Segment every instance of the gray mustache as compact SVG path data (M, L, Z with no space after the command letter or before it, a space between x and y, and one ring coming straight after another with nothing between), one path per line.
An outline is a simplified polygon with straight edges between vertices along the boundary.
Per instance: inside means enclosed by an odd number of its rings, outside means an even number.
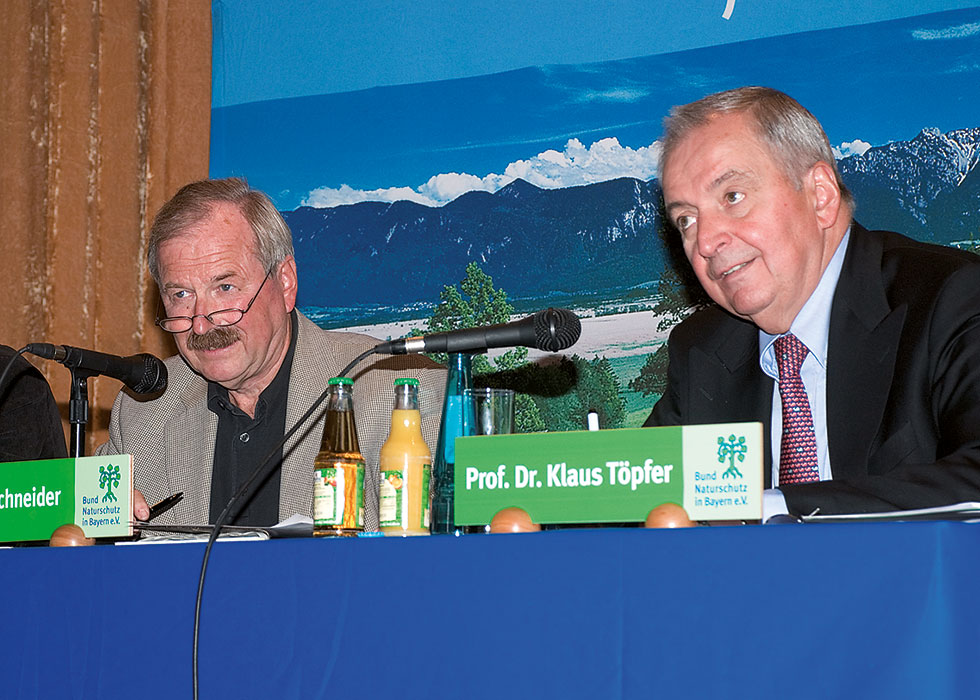
M232 327L216 327L203 334L196 334L192 332L188 335L187 341L187 345L190 350L207 351L221 349L227 347L235 342L239 339L239 335L238 330Z

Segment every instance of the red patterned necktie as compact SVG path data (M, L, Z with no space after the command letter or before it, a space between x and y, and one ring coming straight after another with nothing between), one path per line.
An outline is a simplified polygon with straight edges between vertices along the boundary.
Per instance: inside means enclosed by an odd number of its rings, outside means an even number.
M782 405L782 434L780 452L779 485L814 482L819 479L815 432L809 402L799 371L809 350L793 334L787 334L776 339L774 345L779 376L778 386Z

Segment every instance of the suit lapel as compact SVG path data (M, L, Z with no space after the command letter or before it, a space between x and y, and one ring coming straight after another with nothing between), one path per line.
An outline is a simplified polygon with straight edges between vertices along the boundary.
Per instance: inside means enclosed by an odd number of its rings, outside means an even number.
M290 379L286 416L286 430L294 426L326 388L324 377L336 376L343 368L338 362L337 353L324 342L324 335L316 325L301 314L298 314L297 339ZM313 464L318 451L322 434L325 405L322 405L290 439L284 447L284 456L280 484L280 521L294 514L310 515L312 499L312 474Z
M855 222L852 226L849 245L833 302L828 343L827 416L831 466L835 479L865 475L872 443L879 430L885 405L889 396L906 308L890 309L885 292L881 265L882 245L879 237Z
M192 523L209 523L211 474L211 469L202 467L213 463L218 417L207 408L206 393L206 382L194 381L180 399L183 411L179 412L163 427L167 458L166 469L172 492L184 492L183 508Z
M770 483L771 465L771 414L773 381L761 371L758 361L758 330L754 325L729 317L702 352L696 347L691 350L692 377L698 378L691 388L691 414L697 422L757 421L763 423L764 451L763 459L765 484Z

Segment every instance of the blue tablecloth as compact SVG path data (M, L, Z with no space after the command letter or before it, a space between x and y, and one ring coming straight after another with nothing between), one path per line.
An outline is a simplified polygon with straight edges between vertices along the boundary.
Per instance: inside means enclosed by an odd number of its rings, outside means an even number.
M657 531L620 529L574 530L523 535L218 543L213 552L204 595L200 645L201 698L694 698L971 698L980 693L980 604L980 526L960 523L912 523L720 527ZM64 548L25 548L0 551L0 584L3 592L0 696L29 698L190 697L193 610L203 544Z

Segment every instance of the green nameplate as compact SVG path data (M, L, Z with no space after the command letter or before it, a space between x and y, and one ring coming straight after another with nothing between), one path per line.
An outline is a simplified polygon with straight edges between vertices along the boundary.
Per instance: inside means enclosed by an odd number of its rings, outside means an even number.
M670 502L681 504L693 521L761 519L764 442L761 423L732 423L669 427L461 437L456 439L455 490L455 520L457 525L485 525L504 507L521 507L538 524L644 521L651 508Z
M19 542L48 540L59 526L72 523L79 525L88 538L132 536L132 458L129 454L4 463L0 463L0 542Z

